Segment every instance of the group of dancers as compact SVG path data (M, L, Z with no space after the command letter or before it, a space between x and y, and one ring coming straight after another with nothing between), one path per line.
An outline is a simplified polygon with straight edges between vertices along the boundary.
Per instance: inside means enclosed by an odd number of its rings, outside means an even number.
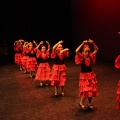
M55 89L54 92L54 96L58 98L58 95L64 96L64 88L66 81L66 69L65 60L69 55L69 49L67 48L63 48L63 44L62 46L63 41L62 40L57 43L52 47L52 51L50 55L50 45L48 41L45 42L41 41L38 45L35 41L31 42L27 42L21 39L14 42L15 59L15 63L19 66L20 70L24 70L24 73L30 73L30 77L35 79L35 80L40 82L40 86L43 86L44 83L47 87L49 84L49 80L52 87L53 85ZM94 108L92 104L92 98L98 96L98 89L96 75L93 71L92 68L92 64L95 64L96 59L96 55L99 49L98 48L94 41L90 39L86 40L85 40L76 48L75 53L75 63L81 65L81 69L79 77L79 94L80 98L79 105L82 110L90 110L94 111ZM118 83L117 96L117 109L120 109L120 79ZM120 68L120 55L116 58L115 62L115 66L116 68ZM50 59L54 60L54 64L50 70L49 60ZM87 98L88 100L88 104L86 107L84 103ZM61 88L61 92L59 95L58 90L59 86ZM93 51L91 50L94 49Z

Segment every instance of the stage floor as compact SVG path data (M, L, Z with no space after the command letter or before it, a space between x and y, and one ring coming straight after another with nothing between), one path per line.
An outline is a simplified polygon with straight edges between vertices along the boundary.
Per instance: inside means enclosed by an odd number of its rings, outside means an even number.
M88 111L84 112L79 107L78 86L78 81L80 69L80 65L76 65L74 61L72 60L68 60L66 61L67 71L67 79L65 89L65 96L56 98L53 97L54 93L54 87L50 86L46 87L39 87L39 83L34 81L34 78L30 78L28 74L24 74L23 71L19 71L19 70L15 64L11 64L5 65L0 66L0 120L120 120L120 110L116 110L116 93L118 80L120 79L120 70L116 69L113 64L98 62L93 66L93 71L95 72L97 76L98 84L99 96L95 98L93 98L93 104L96 110L92 112ZM50 62L50 66L52 66L53 62Z

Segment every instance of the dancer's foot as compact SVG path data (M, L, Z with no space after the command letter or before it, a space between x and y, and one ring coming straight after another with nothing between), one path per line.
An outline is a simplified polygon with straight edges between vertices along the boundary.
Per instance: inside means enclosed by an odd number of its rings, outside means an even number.
M93 106L92 105L88 105L88 109L92 111L94 111L95 110Z
M64 92L63 93L62 91L61 96L64 96Z
M40 83L40 87L44 86L43 85L41 81Z
M79 103L79 107L84 110L88 109L84 106L84 105Z

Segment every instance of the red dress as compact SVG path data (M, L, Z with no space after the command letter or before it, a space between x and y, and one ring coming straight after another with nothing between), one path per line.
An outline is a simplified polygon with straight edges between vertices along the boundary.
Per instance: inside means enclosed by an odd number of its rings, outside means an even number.
M51 79L51 85L56 86L64 86L66 81L66 67L64 63L65 58L68 57L68 51L64 52L61 54L55 51L53 53L52 51L51 58L55 60L53 67L52 66L51 76L50 81Z
M28 54L29 51L28 48L23 48L23 56L21 60L23 69L24 68L27 68L27 61L29 57Z
M21 46L15 46L14 49L15 53L14 60L15 58L15 62L17 65L21 65L21 60L23 55L22 54L23 47Z
M120 109L120 79L118 82L117 95L116 102L117 100L117 109ZM116 58L115 62L115 66L116 68L120 68L120 55Z
M37 58L41 59L40 60L40 62L36 75L35 80L44 81L51 79L50 78L50 67L48 63L49 55L49 51L47 51L44 53L40 52L42 51L37 51Z
M36 59L36 49L34 47L33 49L29 49L28 55L29 57L27 61L27 70L28 72L35 71L36 71L38 67Z
M97 84L96 75L92 70L92 64L94 64L96 59L95 58L95 54L93 54L91 53L88 58L85 59L83 55L80 53L78 54L76 54L75 59L76 64L80 64L81 66L81 71L79 77L79 96L86 97L96 97L98 95L98 91Z

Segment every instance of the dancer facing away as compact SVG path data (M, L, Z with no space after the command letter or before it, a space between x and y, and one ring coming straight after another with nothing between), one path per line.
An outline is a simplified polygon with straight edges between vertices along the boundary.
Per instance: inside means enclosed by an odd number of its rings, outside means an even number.
M95 64L95 60L96 60L95 56L98 51L98 47L96 45L93 41L93 40L88 39L90 40L86 41L88 40L83 41L81 45L77 48L75 52L76 52L75 59L76 64L81 64L81 71L79 77L79 96L81 97L80 100L79 105L81 109L86 110L84 109L89 109L94 111L94 109L92 105L92 97L96 97L98 95L97 84L96 75L92 70L92 64ZM85 107L84 102L87 97L88 99L88 103L89 101L88 107L89 108ZM90 47L90 43L93 46L94 50L95 51L91 52ZM82 52L81 53L78 51L82 50Z
M58 43L53 46L52 51L51 58L54 59L54 65L52 67L51 76L50 81L51 79L51 85L54 86L55 86L55 94L54 94L56 98L58 95L58 87L61 87L61 95L64 96L64 88L66 80L66 67L64 61L65 63L65 58L68 57L69 51L69 49L67 48L63 49L62 43L64 42L62 40L58 42Z
M41 41L40 43L41 47L40 45L41 49L42 50L38 50L37 53L37 58L41 59L40 60L40 62L36 75L35 80L41 81L40 82L40 86L43 86L43 82L46 82L46 86L48 86L48 81L50 78L50 67L48 61L48 60L50 56L49 57L50 51L50 45L48 41L46 41L46 42L48 46L48 47L47 51L45 45L43 45L43 41Z

